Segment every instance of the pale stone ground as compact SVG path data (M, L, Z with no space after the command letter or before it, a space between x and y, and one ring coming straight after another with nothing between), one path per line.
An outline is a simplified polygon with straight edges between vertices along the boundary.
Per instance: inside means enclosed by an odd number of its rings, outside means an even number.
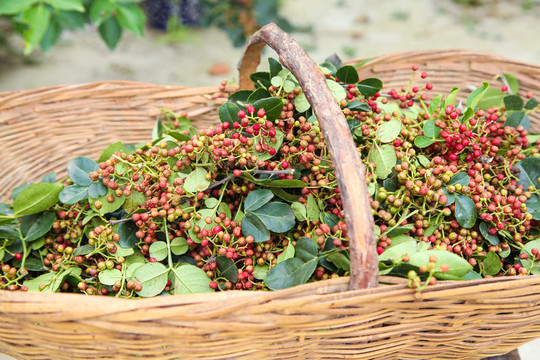
M418 49L446 49L457 48L472 49L494 53L530 63L540 64L540 48L538 44L540 5L526 12L519 5L526 0L498 1L492 8L470 9L457 6L450 0L379 0L375 1L359 0L284 0L283 12L293 24L314 26L312 32L292 34L316 61L322 61L329 55L335 52L345 59L377 56L385 53ZM167 43L161 33L148 31L144 40L126 34L116 50L111 53L97 36L94 29L89 28L84 31L65 34L58 45L48 54L34 54L37 65L29 66L0 64L0 91L27 89L50 85L107 80L130 80L163 84L193 86L214 85L223 79L233 80L236 75L236 65L242 50L232 46L224 34L217 30L193 31L183 42ZM539 360L540 339L521 347L520 352L523 360ZM232 71L226 75L210 76L207 71L217 62L226 63ZM0 354L0 360L10 359Z

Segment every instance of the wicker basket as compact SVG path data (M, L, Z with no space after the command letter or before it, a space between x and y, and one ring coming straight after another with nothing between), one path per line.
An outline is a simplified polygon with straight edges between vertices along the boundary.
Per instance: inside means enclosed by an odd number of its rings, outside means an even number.
M423 301L414 300L413 292L397 278L395 283L369 288L375 276L361 272L376 262L376 257L366 258L369 251L360 251L373 240L367 221L352 232L357 241L358 258L351 255L353 276L308 284L274 292L230 292L161 297L135 300L65 294L14 293L0 290L0 351L19 359L80 359L99 358L122 359L398 359L474 359L506 353L540 336L540 277L530 276L440 283L423 291ZM44 173L64 168L68 160L78 155L97 156L106 145L119 140L132 144L150 138L151 128L161 108L187 111L200 128L215 121L218 106L224 102L227 94L214 87L198 88L169 87L129 82L102 82L82 85L46 87L34 90L0 93L0 124L4 150L0 181L0 200L4 200L17 184L39 180ZM508 71L520 80L522 90L540 94L540 68L490 55L464 51L428 51L389 55L367 62L359 71L362 76L375 76L384 80L385 88L400 86L408 81L412 62L428 72L438 92L476 84ZM265 41L273 47L285 40L285 50L276 49L283 63L291 68L297 46L271 24L262 29L250 42L242 67L241 78L255 67ZM342 153L335 141L341 135L323 120L325 112L315 105L318 99L316 95L311 100L329 143L335 163L355 161L354 156ZM302 85L305 91L323 76L316 70ZM346 182L360 199L366 196L347 173ZM348 212L349 220L365 216L361 206ZM300 65L300 72L311 71L309 61ZM533 128L540 130L539 118L532 118ZM362 167L347 172L362 176ZM353 142L349 135L339 142Z

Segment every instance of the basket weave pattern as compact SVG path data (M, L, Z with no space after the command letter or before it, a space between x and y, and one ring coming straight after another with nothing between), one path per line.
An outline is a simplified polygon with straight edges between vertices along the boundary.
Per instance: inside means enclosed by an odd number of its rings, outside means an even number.
M207 295L166 296L148 299L132 300L64 294L15 293L0 291L0 350L19 359L86 359L91 358L136 359L141 358L166 359L475 359L505 353L540 336L540 276L488 279L463 282L444 282L423 290L423 301L418 301L400 279L379 279L398 283L365 290L349 290L348 278L333 279L273 292L227 292ZM34 90L0 93L0 127L4 143L4 154L0 182L0 200L5 200L12 189L22 182L38 181L43 174L65 168L68 161L78 155L96 157L111 142L137 143L149 139L152 127L161 108L187 112L199 128L216 122L218 105L225 101L225 95L216 88L181 88L126 82L103 82L83 85L47 87ZM525 64L490 55L464 51L422 51L384 56L366 63L359 71L361 76L382 78L386 89L407 84L410 78L410 65L416 63L427 73L437 92L448 92L455 86L478 85L480 81L490 81L498 74L512 73L519 79L522 91L540 94L540 67ZM537 116L531 118L533 130L540 131L540 122Z

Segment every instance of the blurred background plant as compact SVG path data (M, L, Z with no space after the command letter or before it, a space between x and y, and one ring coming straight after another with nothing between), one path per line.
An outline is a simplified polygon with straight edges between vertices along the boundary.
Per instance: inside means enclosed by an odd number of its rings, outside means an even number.
M143 36L143 31L145 24L145 15L139 4L143 0L1 0L0 5L0 15L8 18L11 23L11 30L24 38L24 54L28 55L39 46L46 53L58 40L62 32L67 29L73 30L82 28L88 24L93 24L109 48L113 49L119 41L125 28L138 36Z
M24 55L30 54L39 46L43 52L47 52L56 44L64 30L77 30L89 25L94 26L102 39L110 49L114 49L122 37L122 33L127 30L139 37L143 36L146 23L153 28L173 33L168 40L183 41L191 35L186 29L190 27L208 27L215 26L225 31L234 45L238 47L243 45L248 37L262 26L270 22L275 22L286 31L300 30L291 25L288 20L279 15L280 0L275 0L0 0L0 17L7 19L10 26L3 34L12 32L24 38ZM9 45L7 36L3 35L0 41L0 48L14 51Z

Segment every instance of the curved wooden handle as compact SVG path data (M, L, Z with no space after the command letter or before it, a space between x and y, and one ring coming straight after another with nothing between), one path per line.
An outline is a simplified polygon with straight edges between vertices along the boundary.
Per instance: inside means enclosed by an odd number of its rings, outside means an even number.
M268 45L278 53L281 62L296 77L320 124L334 165L344 207L348 233L350 241L351 275L349 289L360 289L376 287L378 283L378 258L373 231L374 223L369 203L369 196L365 180L365 169L360 158L345 118L341 110L326 83L326 78L316 63L310 58L293 38L284 32L276 24L268 24L252 35L244 51L243 57L238 65L240 76L240 88L245 89L253 88L249 75L254 72L259 64L263 48Z

